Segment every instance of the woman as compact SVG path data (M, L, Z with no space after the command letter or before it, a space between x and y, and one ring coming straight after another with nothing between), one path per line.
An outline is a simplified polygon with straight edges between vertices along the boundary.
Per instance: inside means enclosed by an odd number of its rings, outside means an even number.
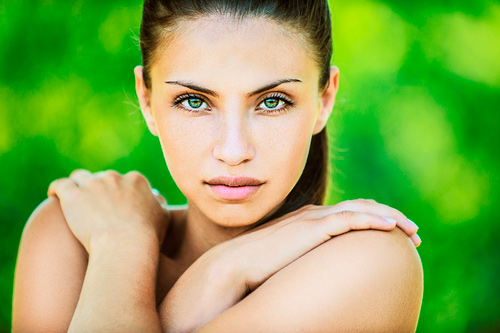
M154 196L146 179L134 171L123 176L111 171L94 174L81 169L50 184L49 199L36 210L26 225L20 247L15 280L13 322L14 331L195 331L330 331L335 330L390 331L415 331L422 298L422 268L414 245L420 245L416 226L397 210L370 200L345 201L333 206L322 206L326 188L328 158L325 126L333 106L338 87L338 68L329 66L332 49L329 11L326 1L215 1L147 0L144 4L141 32L142 66L135 67L136 89L142 112L150 131L159 138L170 173L189 202L185 208L168 207L160 195Z

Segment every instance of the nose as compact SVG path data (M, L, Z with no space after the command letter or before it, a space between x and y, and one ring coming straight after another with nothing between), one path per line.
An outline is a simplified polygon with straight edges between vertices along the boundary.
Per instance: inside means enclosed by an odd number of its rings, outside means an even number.
M245 126L245 120L240 118L233 117L233 119L226 119L224 120L220 130L220 138L214 147L213 154L215 158L224 162L231 166L235 166L253 159L255 155L255 150L250 141L250 129Z

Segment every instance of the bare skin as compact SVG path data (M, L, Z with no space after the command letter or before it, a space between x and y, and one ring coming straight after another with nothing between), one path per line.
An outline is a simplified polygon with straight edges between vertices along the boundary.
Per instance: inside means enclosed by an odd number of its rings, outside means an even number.
M368 325L375 330L412 331L416 325L421 297L421 269L417 255L408 238L375 215L359 213L365 211L393 217L401 221L400 226L411 229L400 213L389 207L364 200L345 202L333 207L305 207L278 220L214 247L208 251L186 270L175 260L163 253L154 245L158 236L142 238L137 235L156 235L165 219L159 217L154 224L157 228L137 229L131 238L108 233L102 244L102 228L86 246L74 236L57 200L50 199L30 219L23 235L16 274L13 325L15 331L62 330L102 329L119 331L128 330L159 330L159 321L165 331L220 330L224 329L244 331L252 321L275 311L292 317L284 317L291 327L312 329L319 324L340 329ZM381 307L368 308L364 318L354 310L350 319L344 311L333 311L332 304L324 308L325 319L309 322L305 319L318 311L314 308L303 309L302 316L293 315L296 310L281 312L292 304L301 305L313 296L316 306L339 292L335 286L346 284L351 288L341 290L355 293L333 297L338 304L361 306L350 299L362 298L357 302L385 302L393 307L392 311L376 312ZM324 233L328 220L321 218L312 224L305 223L312 216L324 215L326 208L331 212L333 233L342 233L351 229L375 228L394 231L390 233L351 232L330 240L330 232ZM89 258L103 258L110 251L115 259L96 269L98 283L93 283ZM293 293L285 292L282 305L275 293L289 283L305 284ZM276 330L286 328L278 315L274 320L266 320L262 330ZM145 271L137 271L137 264L126 258L141 258L142 252L151 264ZM151 281L130 295L130 285L135 277L140 282ZM257 267L242 265L242 258L250 259L260 257ZM100 200L96 187L86 186L85 192ZM329 262L334 272L312 267ZM331 282L310 284L310 279L326 279ZM352 281L360 276L368 280L360 285ZM117 262L116 251L129 254ZM90 300L86 312L77 308L84 309L82 299ZM359 287L367 283L371 288L360 293ZM300 297L303 301L287 302L288 297ZM105 272L113 273L110 280L111 285L107 284ZM335 313L342 317L342 321L324 321L336 317ZM175 211L170 216L184 216L185 212ZM302 245L295 243L291 246L290 239L301 240ZM150 201L151 207L146 207L145 214L156 206ZM109 266L124 263L115 271ZM331 279L337 270L343 271L341 275ZM89 317L95 322L98 326L89 326ZM157 288L151 277L158 275ZM267 266L272 270L263 273L261 268ZM104 308L99 306L100 299L108 305ZM254 292L247 296L249 284ZM60 198L72 197L59 192ZM199 288L192 300L193 288ZM304 272L315 273L311 276L304 276ZM172 292L171 285L175 282L176 290ZM79 202L83 201L81 197L73 197ZM210 297L202 297L208 291ZM322 245L311 251L318 243ZM275 249L269 253L269 246ZM109 323L109 318L117 319ZM163 245L168 243L167 236ZM221 293L211 294L214 290Z
M275 210L293 187L302 172L311 137L323 129L330 115L338 87L338 69L332 66L329 85L324 89L318 87L319 70L300 42L274 22L251 20L236 24L223 18L208 17L182 26L175 40L167 45L152 68L153 91L145 87L141 67L135 68L136 88L142 111L151 132L158 135L170 172L188 200L186 210L171 210L153 195L147 179L136 173L122 175L112 172L93 174L81 169L51 184L48 195L53 197L32 215L23 235L16 272L13 321L14 330L107 331L272 331L337 330L412 331L416 327L422 296L422 268L414 246L420 244L416 226L397 210L370 200L346 201L333 206L304 207L268 224L255 228L257 222ZM243 200L229 202L213 193L207 180L220 175L248 175L265 182L257 193ZM288 97L295 105L284 112L272 113L264 101L275 98L283 106ZM253 96L252 91L283 78L294 79ZM191 94L173 106L173 102L187 92Z

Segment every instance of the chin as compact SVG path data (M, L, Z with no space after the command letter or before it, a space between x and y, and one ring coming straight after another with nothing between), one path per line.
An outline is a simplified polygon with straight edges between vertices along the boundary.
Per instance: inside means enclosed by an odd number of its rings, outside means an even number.
M214 223L222 227L243 227L250 226L253 224L260 225L259 220L260 221L268 217L276 211L281 206L284 201L284 198L281 202L262 204L262 202L250 204L241 204L229 203L225 204L223 203L212 206L212 208L204 212L207 217Z
M204 216L212 223L221 227L232 228L255 226L260 225L259 222L275 213L281 206L285 200L288 192L282 191L277 191L275 189L269 193L259 193L246 200L236 201L226 201L215 198L209 195L202 195L198 192L193 196L186 195L189 204L198 211L198 217Z
M216 224L223 227L243 227L251 225L257 222L263 218L268 212L262 207L260 209L250 208L246 206L237 204L223 204L221 205L217 205L217 209L214 209L209 212L206 212L207 217Z

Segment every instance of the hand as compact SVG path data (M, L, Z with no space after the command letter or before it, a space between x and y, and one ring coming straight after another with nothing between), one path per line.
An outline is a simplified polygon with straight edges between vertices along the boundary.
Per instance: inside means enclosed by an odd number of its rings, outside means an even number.
M232 263L240 263L240 276L243 272L247 292L253 291L276 272L312 249L334 237L352 230L374 229L390 231L397 226L408 235L417 248L421 242L420 238L416 233L419 227L394 208L378 203L373 200L358 199L341 202L333 206L324 206L308 205L259 227L244 233L209 250L215 252L215 256L227 264Z
M143 234L156 238L160 246L165 236L169 219L169 213L166 207L166 200L158 193L154 194L146 178L138 172L132 171L123 176L114 171L108 171L92 174L86 170L74 170L69 177L56 180L49 185L48 196L55 196L59 199L63 213L72 232L90 254L92 241L104 235L114 237L135 237Z
M389 231L398 226L409 235L417 246L421 243L416 233L418 227L397 210L370 200L357 200L345 201L333 206L319 206L309 205L244 233L228 241L219 244L202 255L180 278L160 305L160 316L164 329L185 330L194 330L200 327L240 301L250 292L254 290L275 273L312 249L334 237L352 230L376 229Z
M340 213L350 215L350 212L357 212L378 215L390 219L395 220L396 226L398 227L408 235L416 247L420 246L421 240L417 234L418 226L397 210L389 206L378 203L372 199L357 199L355 200L347 200L339 203L333 206L326 206L308 205L304 207L258 227L245 232L239 235L250 233L270 226L295 215L302 210L319 210L324 211L326 215L333 213ZM372 229L378 229L380 228L374 227ZM368 229L363 227L359 229Z

